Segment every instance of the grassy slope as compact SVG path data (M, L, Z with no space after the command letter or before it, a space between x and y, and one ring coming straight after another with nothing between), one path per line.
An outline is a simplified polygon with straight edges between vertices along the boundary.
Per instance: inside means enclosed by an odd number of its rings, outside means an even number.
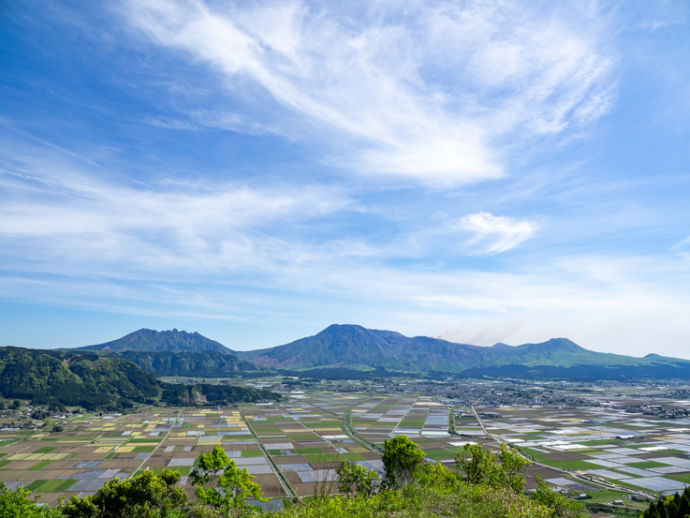
M274 516L289 518L340 518L345 516L353 518L395 517L418 518L449 516L480 518L504 517L509 518L531 518L550 517L552 512L525 497L508 490L494 490L466 484L462 484L449 490L440 488L409 485L399 491L386 491L368 498L362 496L347 498L337 496L314 499L307 503L293 506Z

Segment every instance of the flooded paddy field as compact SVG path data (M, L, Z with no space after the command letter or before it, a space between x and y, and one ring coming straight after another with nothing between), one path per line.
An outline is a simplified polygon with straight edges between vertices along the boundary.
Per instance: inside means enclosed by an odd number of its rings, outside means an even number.
M683 490L690 482L690 424L681 420L655 419L649 416L603 407L577 409L515 408L485 409L490 416L483 418L487 431L498 439L517 445L523 453L541 464L575 472L594 481L607 481L622 486L653 493Z
M219 444L241 468L246 468L268 497L277 501L337 491L336 470L343 461L353 462L383 473L381 449L385 440L404 434L421 446L428 461L455 467L454 459L467 443L496 448L502 441L516 446L535 463L526 472L527 488L534 487L536 475L571 494L586 494L590 503L626 499L626 505L639 505L630 496L653 496L682 489L690 482L690 423L682 419L664 419L600 404L569 409L533 406L471 406L442 396L324 391L286 392L282 401L225 408L147 408L133 414L87 414L70 416L61 421L62 431L23 431L6 427L0 433L0 478L9 488L28 487L41 502L55 505L60 497L91 495L112 478L124 478L146 469L157 471L167 468L180 472L182 485L192 497L194 490L189 476L197 457Z

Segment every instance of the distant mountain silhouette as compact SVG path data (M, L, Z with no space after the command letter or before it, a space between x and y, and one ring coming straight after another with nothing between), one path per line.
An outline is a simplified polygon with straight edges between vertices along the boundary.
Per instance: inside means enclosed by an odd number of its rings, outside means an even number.
M562 379L585 380L641 378L690 378L690 361L664 357L654 354L639 358L587 350L566 338L555 338L542 342L513 346L502 343L487 347L455 343L441 339L422 336L408 337L393 331L367 329L361 326L333 324L316 335L299 339L285 345L250 351L234 351L195 332L139 330L117 340L77 349L128 359L146 371L161 376L220 377L263 374L270 370L337 379L365 378L369 376L388 376L404 373L434 377L449 375L469 377L509 377L533 379Z
M397 332L367 329L357 325L341 325L333 324L316 335L296 340L281 346L237 353L239 357L263 367L288 370L321 369L367 369L372 368L411 373L449 373L478 376L510 376L514 374L518 377L586 377L592 375L603 377L647 376L654 377L690 377L690 361L651 355L641 358L591 351L583 348L566 338L554 338L544 342L511 346L501 343L488 347L454 343L445 340L421 336L407 337Z
M215 352L230 355L234 352L216 341L207 338L196 332L190 333L174 329L170 331L158 331L147 329L141 329L116 340L100 344L81 347L77 350L85 350L109 352L135 351L140 352Z

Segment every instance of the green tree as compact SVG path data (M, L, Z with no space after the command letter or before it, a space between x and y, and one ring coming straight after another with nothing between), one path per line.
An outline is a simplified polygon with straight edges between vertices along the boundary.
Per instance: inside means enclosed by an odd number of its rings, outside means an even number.
M382 459L386 473L386 478L390 487L401 487L412 480L415 472L424 462L425 452L405 435L401 435L384 441L384 451L382 455Z
M552 517L563 518L567 518L583 516L582 511L584 505L580 502L570 499L563 495L551 489L549 486L541 477L537 476L537 486L533 496L534 500L544 505L552 510Z
M30 491L23 488L19 487L14 491L9 490L1 480L0 482L0 517L5 518L38 518L43 516L39 507L34 504L29 498Z
M252 508L246 501L250 498L266 501L263 497L260 486L251 480L253 477L246 469L238 468L235 462L229 458L221 446L217 445L211 452L199 456L197 460L199 466L192 470L191 475L194 485L197 485L196 495L201 502L214 508L224 517L228 517L234 514L240 514Z
M179 472L165 469L158 476L148 469L138 475L123 481L116 479L111 480L92 497L72 497L62 506L62 513L67 518L128 518L136 516L138 518L170 518L182 516L187 502L187 496L183 489L175 486L181 477Z
M651 502L649 508L642 513L642 518L684 518L690 515L690 487L686 487L683 493L671 495L657 499Z
M526 467L530 464L529 460L523 457L515 447L510 446L506 443L502 443L500 452L497 459L500 461L501 470L504 475L504 480L507 481L507 485L512 488L515 492L519 493L523 491L525 483L522 473Z
M352 494L370 495L376 491L376 483L378 479L378 474L375 470L370 470L363 466L353 463L345 462L337 469L338 481L338 488L340 492L348 495Z
M456 457L456 466L465 473L465 479L472 484L482 484L497 488L508 487L518 493L523 491L525 482L522 472L529 463L527 459L523 458L516 449L503 443L499 455L489 450L485 449L480 445L476 444L472 445L466 444L463 449Z

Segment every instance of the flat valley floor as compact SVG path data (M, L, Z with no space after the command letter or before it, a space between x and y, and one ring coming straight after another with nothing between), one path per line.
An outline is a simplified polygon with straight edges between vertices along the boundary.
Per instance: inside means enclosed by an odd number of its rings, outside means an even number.
M411 394L367 394L313 391L292 393L281 402L226 408L149 408L133 414L84 414L63 418L61 432L21 431L6 428L0 432L0 478L9 488L26 487L42 502L54 505L62 497L91 495L113 477L124 478L144 469L159 471L166 467L181 472L181 483L193 497L190 473L198 456L219 444L238 465L248 470L277 507L287 498L309 496L337 490L335 469L344 461L355 462L382 472L380 448L384 440L403 433L422 446L428 459L449 465L467 442L495 446L502 440L517 446L535 462L527 472L528 487L533 486L535 474L572 493L588 493L590 503L624 500L626 507L641 508L647 505L630 500L633 493L657 494L681 489L690 484L690 422L686 419L660 419L611 407L605 404L572 409L532 407L461 407L439 397L422 397Z

